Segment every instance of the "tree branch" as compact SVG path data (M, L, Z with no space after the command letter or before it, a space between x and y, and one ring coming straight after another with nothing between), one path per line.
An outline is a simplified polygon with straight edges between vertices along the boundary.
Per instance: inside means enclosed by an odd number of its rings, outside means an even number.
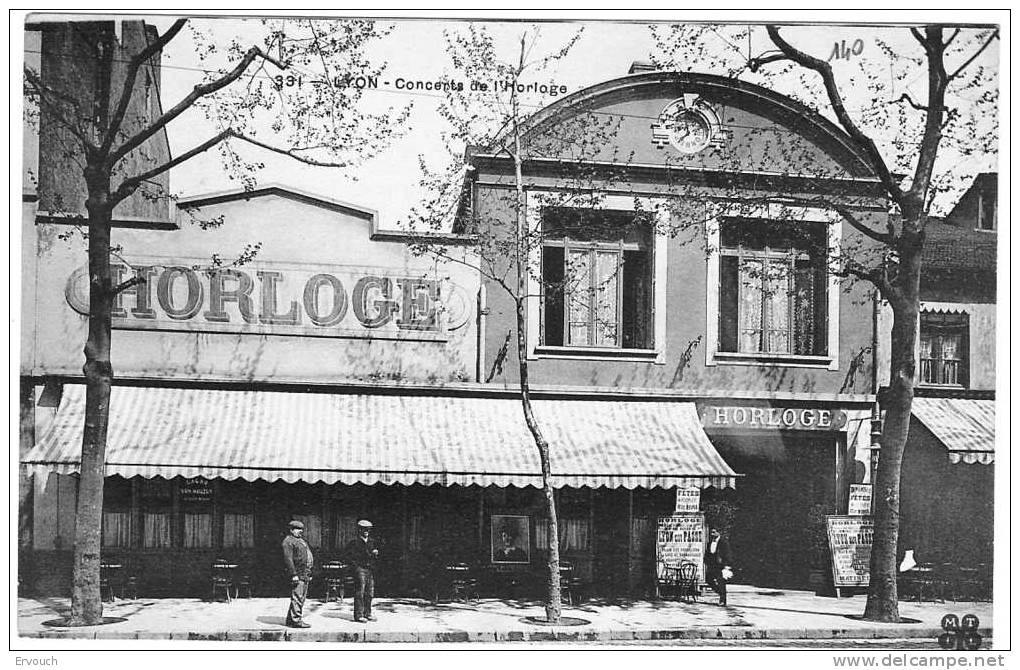
M928 90L927 113L924 132L920 143L917 165L908 195L910 207L904 209L905 225L908 219L914 220L918 215L915 209L923 208L941 138L942 122L946 89L949 80L944 67L944 45L941 37L943 29L939 26L927 26L925 30L925 47L928 63Z
M131 58L128 64L124 82L118 104L108 126L99 152L104 155L110 150L128 108L134 89L135 80L140 67L174 38L187 23L187 19L178 19L167 31Z
M220 142L235 134L232 130L228 129L216 135L205 142L184 153L180 154L173 159L138 175L124 179L115 191L110 194L110 201L115 205L131 195L141 183L178 165L206 151Z
M165 113L148 127L132 137L110 154L107 165L112 166L131 151L136 148L178 116L188 109L200 98L223 88L238 79L257 57L273 63L282 69L287 69L286 65L266 54L258 47L251 47L235 68L223 76L209 83L196 85L190 93L171 109Z
M948 80L951 80L955 78L975 60L991 43L995 39L999 37L999 30L995 30L988 38L980 48L965 62L950 75L948 76ZM945 47L948 47L953 38L951 38L945 43ZM956 32L959 33L959 28Z
M763 66L770 63L789 60L791 59L782 53L772 53L768 55L764 55L754 58L748 59L748 66L751 72L755 73Z
M864 133L860 129L849 116L835 81L832 70L828 63L802 52L791 45L780 35L778 26L769 24L766 28L771 40L787 57L803 67L816 71L821 76L831 105L840 124L857 146L864 151L885 188L898 203L904 194L892 176L874 141Z
M83 130L75 124L71 123L66 117L57 101L62 101L73 107L79 118L81 118L80 108L77 100L63 92L44 84L40 76L29 68L25 66L24 71L25 77L29 84L35 91L39 98L40 105L45 105L49 112L53 114L57 121L76 137L83 145L86 151L92 151L96 148Z

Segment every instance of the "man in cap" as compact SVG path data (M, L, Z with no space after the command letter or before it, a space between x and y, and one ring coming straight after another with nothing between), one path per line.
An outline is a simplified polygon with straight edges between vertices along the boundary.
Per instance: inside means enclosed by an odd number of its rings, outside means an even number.
M310 625L302 620L302 612L306 597L313 563L313 556L309 546L303 537L304 525L300 520L292 520L289 524L289 533L284 539L282 545L284 561L291 581L291 598L286 623L290 627L309 629Z
M345 558L354 568L355 585L354 608L354 619L358 622L376 621L376 617L372 613L372 601L374 594L374 570L379 551L374 541L371 537L372 523L366 519L358 520L358 536L346 546L344 552Z

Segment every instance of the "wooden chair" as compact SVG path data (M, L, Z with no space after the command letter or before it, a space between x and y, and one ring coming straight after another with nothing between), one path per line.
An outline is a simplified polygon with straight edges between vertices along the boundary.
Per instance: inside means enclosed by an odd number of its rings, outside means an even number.
M469 564L465 563L453 563L445 566L445 570L447 587L451 600L463 599L467 603L471 598L478 600L478 580Z
M222 591L228 603L232 601L232 597L231 592L235 587L231 569L227 567L227 563L224 559L219 559L212 565L212 575L211 579L212 591L212 601L217 600L217 592Z
M692 562L685 562L681 564L679 571L679 597L685 602L697 602L699 597L698 566Z
M253 579L250 575L244 574L239 577L235 586L235 594L237 598L240 598L242 592L246 594L244 597L251 599L253 596Z
M680 566L673 565L660 561L656 567L656 574L655 595L657 599L662 599L671 594L675 595L679 594L681 582L680 577Z

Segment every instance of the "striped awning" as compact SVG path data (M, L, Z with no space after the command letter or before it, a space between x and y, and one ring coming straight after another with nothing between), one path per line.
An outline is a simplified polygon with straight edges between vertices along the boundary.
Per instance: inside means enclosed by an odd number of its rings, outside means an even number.
M994 462L995 420L995 401L954 398L913 398L912 414L941 441L948 451L951 463L990 464Z
M112 389L106 475L165 477L173 476L297 482L528 486L541 486L539 458L517 399L412 395L371 395L133 387L120 386ZM551 469L555 487L734 487L735 475L715 450L703 430L693 403L578 400L535 400L534 412L550 446ZM21 460L28 468L69 473L78 471L86 394L82 385L67 385L51 429Z

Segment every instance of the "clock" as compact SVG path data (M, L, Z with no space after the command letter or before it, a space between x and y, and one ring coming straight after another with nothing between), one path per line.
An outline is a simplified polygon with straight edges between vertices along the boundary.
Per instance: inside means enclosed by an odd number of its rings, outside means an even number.
M712 140L713 130L709 120L702 114L694 110L687 109L678 113L669 127L672 146L680 152L686 154L694 154L705 148Z
M709 146L721 146L729 132L723 128L713 106L695 94L688 93L668 104L660 113L656 123L652 124L652 143L662 150L668 145L683 155L694 155Z

